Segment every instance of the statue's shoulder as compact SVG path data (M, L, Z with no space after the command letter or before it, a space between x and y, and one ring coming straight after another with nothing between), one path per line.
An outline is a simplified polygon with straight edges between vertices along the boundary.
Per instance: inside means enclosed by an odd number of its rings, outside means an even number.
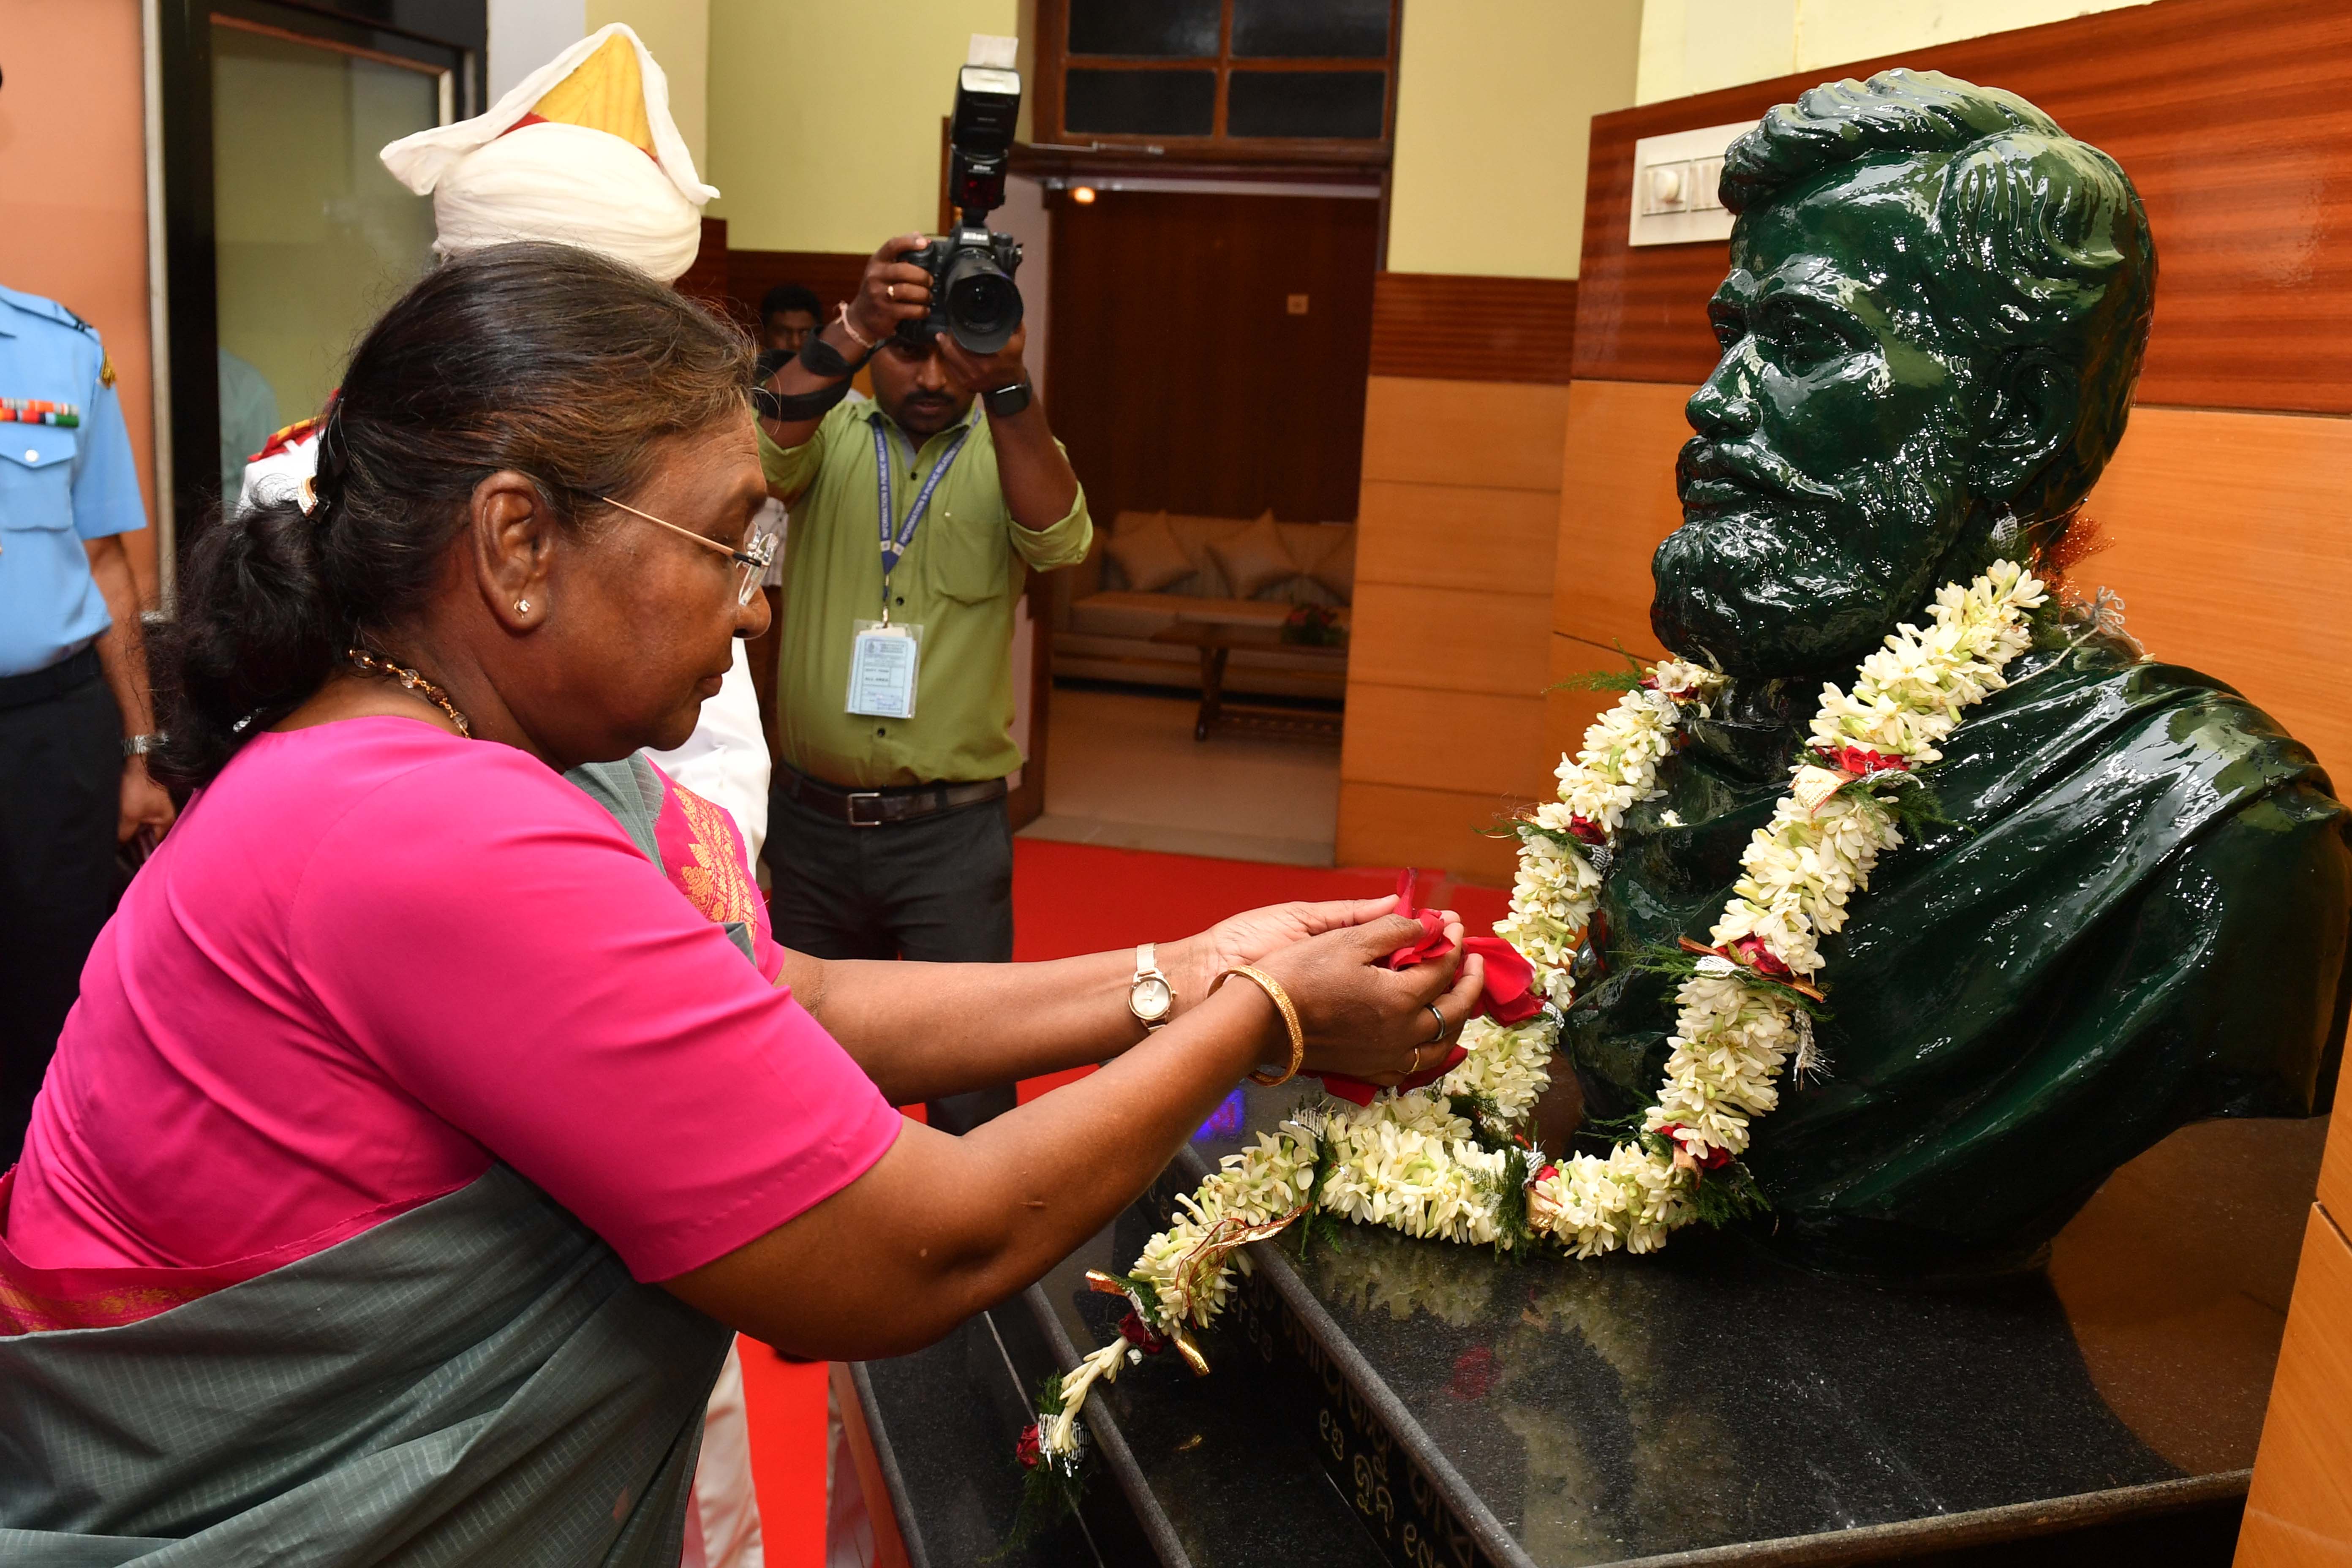
M2311 791L2335 804L2332 783L2310 749L2231 686L2193 668L2141 657L2114 644L2030 655L2008 689L1992 696L1954 732L1938 773L1965 797L1987 795L2023 807L2026 795L2057 789L2115 797L2193 788L2213 805L2246 805L2284 790Z

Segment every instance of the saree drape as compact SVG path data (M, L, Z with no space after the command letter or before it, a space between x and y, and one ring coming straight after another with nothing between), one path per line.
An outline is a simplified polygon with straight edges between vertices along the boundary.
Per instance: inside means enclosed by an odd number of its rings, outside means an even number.
M0 1562L29 1568L497 1563L663 1568L677 1562L707 1400L732 1333L656 1287L635 1282L613 1249L514 1172L497 1165L474 1183L300 1260L135 1322L0 1338Z
M0 1246L0 1563L15 1568L502 1564L667 1568L678 1563L708 1401L733 1333L657 1287L636 1282L612 1247L515 1171L498 1164L472 1183L288 1263L273 1256L217 1268L36 1269ZM664 784L641 755L565 775L607 809L657 868ZM750 922L720 920L731 942L751 956ZM0 1177L0 1237L5 1237L9 1181Z

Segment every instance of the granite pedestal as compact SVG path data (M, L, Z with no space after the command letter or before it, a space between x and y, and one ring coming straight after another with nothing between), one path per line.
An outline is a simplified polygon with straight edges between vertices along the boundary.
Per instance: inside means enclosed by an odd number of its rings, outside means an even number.
M1004 1563L1557 1568L1585 1564L2227 1563L2256 1445L2326 1121L2195 1125L2120 1170L2059 1237L2041 1272L1966 1289L1895 1289L1796 1272L1742 1238L1686 1229L1656 1258L1520 1262L1358 1226L1301 1250L1295 1236L1255 1249L1257 1266L1232 1310L1202 1342L1215 1371L1197 1381L1170 1354L1130 1368L1088 1406L1097 1451L1082 1516ZM1025 1295L971 1321L940 1347L856 1372L909 1555L928 1564L975 1563L1002 1546L1021 1485L1011 1450L1036 1383L1114 1333L1123 1303L1085 1289L1084 1269L1126 1268L1181 1189L1299 1098L1290 1088L1232 1102L1145 1198Z

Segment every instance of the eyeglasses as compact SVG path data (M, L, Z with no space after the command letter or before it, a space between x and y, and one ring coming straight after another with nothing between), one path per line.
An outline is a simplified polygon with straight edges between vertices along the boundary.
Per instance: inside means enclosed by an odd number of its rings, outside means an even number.
M760 528L740 550L732 549L720 542L610 498L598 498L604 503L680 535L707 549L725 555L738 566L737 600L739 606L749 604L772 562L780 537L772 528Z

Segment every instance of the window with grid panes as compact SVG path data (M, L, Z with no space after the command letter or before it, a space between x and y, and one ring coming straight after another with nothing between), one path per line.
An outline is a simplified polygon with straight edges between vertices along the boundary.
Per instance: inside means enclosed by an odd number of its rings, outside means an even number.
M1039 103L1038 141L1177 142L1210 149L1248 144L1263 149L1298 148L1307 143L1378 151L1388 141L1398 25L1398 0L1039 0L1040 47L1047 67L1040 84L1053 101Z

